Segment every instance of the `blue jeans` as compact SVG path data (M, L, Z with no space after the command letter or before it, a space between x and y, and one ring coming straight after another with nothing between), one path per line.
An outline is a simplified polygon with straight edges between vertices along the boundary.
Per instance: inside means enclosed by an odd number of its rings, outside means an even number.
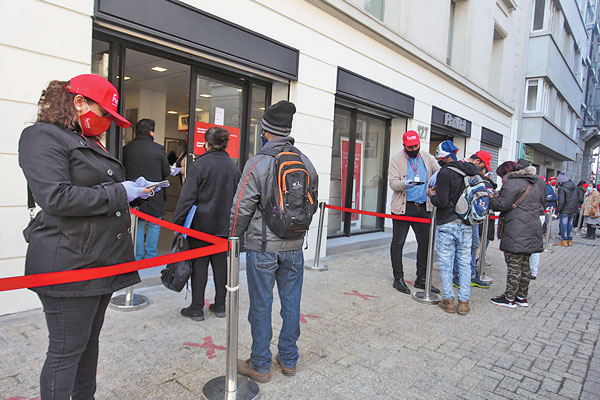
M300 335L300 305L303 280L304 262L302 249L288 251L270 252L261 252L247 249L246 258L246 269L250 304L248 317L251 327L252 342L251 353L252 368L261 373L268 373L272 362L272 354L270 350L270 344L272 337L272 329L271 318L273 298L273 288L276 281L281 305L280 314L283 320L278 343L279 358L285 367L292 368L296 366L299 357L296 342Z
M138 218L137 228L136 247L136 260L147 258L157 257L157 247L160 230L160 226ZM144 234L146 225L147 225L147 231L146 235Z
M573 228L573 222L575 214L569 214L561 213L559 218L560 230L561 240L572 240L573 238L572 234Z
M480 243L479 229L479 225L472 225L472 239L470 252L471 260L470 258L471 274L471 279L478 277L477 264L477 254ZM458 268L458 264L455 262L453 269L453 278L458 281L458 274L459 276Z
M454 265L457 265L459 282L458 299L461 301L468 301L470 297L471 269L470 264L470 258L472 235L472 231L471 226L460 223L450 222L437 227L436 232L436 243L440 273L442 288L442 297L445 299L454 299L454 292L452 282Z
M531 276L537 277L535 276L537 276L540 259L540 253L532 253L530 257L530 264Z

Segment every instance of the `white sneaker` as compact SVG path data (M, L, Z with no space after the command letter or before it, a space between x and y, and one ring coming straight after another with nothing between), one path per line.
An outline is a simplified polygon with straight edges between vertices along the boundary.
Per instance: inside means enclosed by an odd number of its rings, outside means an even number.
M526 298L521 298L517 296L515 300L515 303L520 307L527 307L529 306Z

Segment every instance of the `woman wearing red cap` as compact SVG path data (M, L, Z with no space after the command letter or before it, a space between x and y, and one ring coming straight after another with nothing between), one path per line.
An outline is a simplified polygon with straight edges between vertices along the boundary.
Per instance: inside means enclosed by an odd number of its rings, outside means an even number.
M130 232L129 202L139 197L147 197L146 182L142 177L135 182L123 182L125 175L124 166L104 148L98 137L108 129L112 121L122 127L127 127L131 124L117 113L118 93L114 86L98 75L79 75L68 81L52 81L41 95L36 123L23 131L19 144L19 162L35 200L42 209L26 229L24 235L29 244L26 256L25 275L101 267L135 260ZM49 333L49 347L40 378L41 399L93 399L96 387L96 372L98 356L98 340L105 312L113 292L140 282L137 272L133 272L99 279L32 288L41 299Z

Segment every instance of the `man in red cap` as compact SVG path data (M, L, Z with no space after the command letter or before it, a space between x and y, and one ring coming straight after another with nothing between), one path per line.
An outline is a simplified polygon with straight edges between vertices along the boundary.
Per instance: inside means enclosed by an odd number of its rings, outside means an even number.
M391 214L415 217L430 218L433 207L427 196L427 183L431 177L440 167L433 156L420 148L420 139L416 131L407 131L403 136L404 149L392 157L389 167L389 185L393 192L391 203ZM417 277L414 284L415 288L424 289L425 285L427 256L429 228L429 224L397 220L393 220L393 237L390 252L394 279L393 287L401 293L410 294L410 290L405 283L402 259L403 247L410 227L412 227L417 240ZM432 293L440 293L438 289L432 286Z

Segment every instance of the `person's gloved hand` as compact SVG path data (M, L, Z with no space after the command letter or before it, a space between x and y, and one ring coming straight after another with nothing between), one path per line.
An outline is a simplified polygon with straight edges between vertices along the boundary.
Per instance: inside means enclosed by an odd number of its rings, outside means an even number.
M136 185L145 188L152 185L159 183L159 182L148 181L143 177L139 177L135 182ZM154 195L149 193L153 192L156 193L160 191L163 187L167 187L171 185L168 181L165 185L157 187L147 190L148 196L142 198L146 198L149 196L153 196Z
M144 199L148 197L149 190L145 189L145 186L137 186L136 182L130 181L121 182L125 189L127 194L127 202L131 202L137 198L144 198Z
M170 174L171 176L175 176L177 175L181 172L181 168L180 167L176 167L176 164L172 164L174 165L170 166Z

